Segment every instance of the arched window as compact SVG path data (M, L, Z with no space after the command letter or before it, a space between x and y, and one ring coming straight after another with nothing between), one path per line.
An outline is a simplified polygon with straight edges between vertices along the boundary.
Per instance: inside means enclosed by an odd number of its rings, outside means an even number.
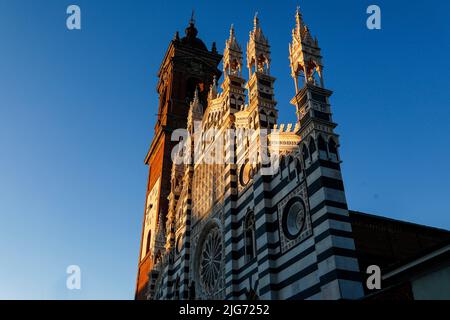
M312 138L310 139L309 148L311 159L314 153L315 151L316 153L316 147L314 138Z
M145 253L148 254L149 250L150 252L151 238L151 230L149 230L147 235L146 244L146 249Z
M252 211L250 211L247 215L244 222L245 247L245 252L246 262L248 262L252 260L252 259L256 257L256 240L255 223L255 219L254 215Z
M160 98L158 110L158 121L160 121L167 98L167 87L164 87L164 88L161 94L160 93Z
M307 145L304 145L302 151L302 157L305 164L306 164L306 162L309 157L309 152L307 147L305 146Z
M280 171L282 175L283 173L283 171L286 167L286 159L283 155L282 158L281 156L279 160L280 162Z
M297 173L297 176L300 176L302 174L302 170L301 161L299 158L296 158L295 165Z
M292 156L288 156L288 168L289 180L293 180L296 176L296 170L294 161L294 157Z
M338 160L338 154L337 145L334 139L332 138L331 137L328 144L328 148L331 158L336 161Z
M237 108L237 104L236 97L233 95L231 95L230 98L230 107L233 108Z
M327 146L327 145L323 137L320 135L318 139L318 144L319 154L320 158L324 158L326 159L328 155Z

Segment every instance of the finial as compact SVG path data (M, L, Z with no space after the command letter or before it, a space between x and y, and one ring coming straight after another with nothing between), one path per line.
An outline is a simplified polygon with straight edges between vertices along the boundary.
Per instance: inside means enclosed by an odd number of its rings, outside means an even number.
M217 96L217 90L218 86L217 83L217 79L216 75L214 75L213 80L213 82L211 86L210 87L210 91L208 97L210 99L215 99Z
M176 41L179 41L180 40L179 36L179 32L177 30L174 37L175 42Z
M189 116L192 120L192 116L195 112L197 114L199 113L203 113L202 105L201 105L199 97L199 88L197 85L196 88L194 92L194 96L192 101L190 105Z
M212 45L212 51L213 53L217 53L217 51L216 42L213 42Z
M254 18L254 29L257 30L255 29L259 28L259 23L258 12L256 12Z
M198 90L198 86L196 86L194 94L194 97L193 102L196 103L199 101Z
M195 10L193 8L192 11L192 15L191 13L190 23L191 25L195 25L195 17L194 19L195 14Z
M300 28L303 24L303 20L302 15L300 10L300 6L298 4L296 11L296 20L297 28Z
M217 85L218 87L217 82L217 78L215 74L213 77L213 82L211 88L212 91L217 92Z
M234 37L235 33L234 28L234 24L231 24L230 31L230 39L232 39Z
M192 10L191 19L190 17L189 25L186 29L185 32L187 37L190 38L194 38L197 36L198 32L196 28L195 27L194 10Z

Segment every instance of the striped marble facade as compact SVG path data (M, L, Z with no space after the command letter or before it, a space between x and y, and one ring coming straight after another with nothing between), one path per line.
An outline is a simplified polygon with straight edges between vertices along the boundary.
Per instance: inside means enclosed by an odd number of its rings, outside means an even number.
M188 122L188 150L191 160L197 150L201 156L195 161L172 165L172 189L167 224L160 225L167 237L166 251L149 274L148 298L154 299L357 299L364 296L342 178L339 153L339 138L336 134L329 101L332 92L324 88L323 69L317 38L312 38L298 10L290 48L290 59L296 90L292 103L295 107L297 118L295 125L278 125L276 104L273 87L275 80L270 74L270 47L256 16L247 47L248 82L242 77L243 55L232 27L224 55L224 79L221 93L216 83L211 86L207 105L203 107L196 96L191 104ZM201 163L208 153L223 156L223 163L213 164ZM264 162L262 158L265 152L278 164ZM214 137L205 139L205 131L215 129ZM196 123L200 124L201 131L195 131ZM298 84L298 77L302 77L304 85ZM199 146L193 141L200 138ZM239 136L246 129L248 134Z

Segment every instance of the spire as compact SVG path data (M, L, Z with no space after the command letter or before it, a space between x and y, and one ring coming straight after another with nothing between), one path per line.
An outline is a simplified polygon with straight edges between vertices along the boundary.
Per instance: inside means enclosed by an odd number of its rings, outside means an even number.
M296 23L295 27L292 31L292 41L289 46L289 56L291 67L291 74L294 79L296 92L300 90L298 80L301 75L305 83L313 83L322 87L324 86L323 79L323 65L317 38L313 38L306 24L305 24L299 7L298 6L295 15ZM320 79L316 79L317 75Z
M195 17L194 19L195 14L195 10L193 8L191 15L190 21L190 25L195 25Z
M296 18L296 29L299 30L304 26L303 19L300 9L300 6L297 6L295 18Z
M208 97L209 100L214 99L217 97L218 92L218 88L217 79L215 75L214 76L213 83L210 87L210 89Z
M197 36L198 32L196 28L195 27L194 10L192 10L191 18L190 18L189 22L189 26L187 27L185 31L187 39L188 38L194 38Z
M179 33L177 30L174 36L174 41L179 41L180 40Z
M231 49L235 51L241 52L242 51L241 48L237 42L235 35L234 25L232 24L230 28L230 34L229 39L226 40L226 49Z
M308 37L308 40L312 41L315 39L312 39L308 26L304 23L303 17L300 8L300 6L297 6L295 15L296 25L292 32L293 39L299 42L306 40Z
M189 131L193 133L195 122L196 121L201 121L203 114L203 107L200 101L199 96L198 87L196 87L196 89L194 93L194 97L191 103L190 102L190 107L187 120L187 126Z
M260 21L258 15L259 15L258 12L256 12L254 18L254 27L252 31L250 33L250 40L252 40L261 44L269 46L268 45L268 41L266 37L264 35L262 29L260 25Z
M256 13L254 19L254 27L250 34L250 38L247 44L247 62L250 74L250 77L256 71L269 75L270 65L270 47L268 39L264 35L259 20L258 13Z
M235 35L234 24L231 24L230 29L230 36L229 38L230 40L235 39Z
M258 14L258 12L256 12L254 18L254 31L257 31L255 30L260 29Z
M196 87L194 94L194 98L192 103L195 104L199 102L198 89L198 87Z
M192 102L191 103L191 112L198 113L202 114L203 113L203 109L199 99L198 87L197 86L194 93L194 97Z
M234 24L231 24L230 28L230 32L229 41L231 42L235 40L235 35Z
M223 60L224 72L227 76L231 74L240 77L241 75L243 60L243 55L242 50L240 46L237 41L235 34L234 25L232 24L230 28L230 35L225 44L224 56Z

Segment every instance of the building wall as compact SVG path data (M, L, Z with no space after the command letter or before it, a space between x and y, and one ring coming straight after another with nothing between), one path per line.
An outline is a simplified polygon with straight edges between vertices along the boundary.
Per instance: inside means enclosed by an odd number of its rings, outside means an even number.
M411 281L413 295L415 300L450 300L450 264L447 264L432 271L417 277Z

